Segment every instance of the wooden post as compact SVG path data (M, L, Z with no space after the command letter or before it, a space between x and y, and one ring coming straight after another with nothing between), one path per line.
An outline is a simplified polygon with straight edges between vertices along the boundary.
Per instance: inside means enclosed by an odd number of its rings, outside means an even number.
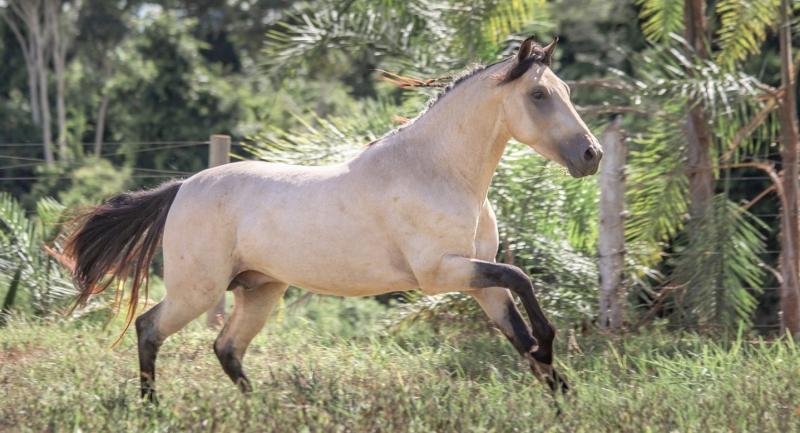
M209 143L209 167L212 167L225 164L230 162L230 150L231 140L229 135L211 135ZM225 319L225 296L224 293L220 300L212 309L207 312L207 325L212 328L222 326Z
M621 126L622 116L617 116L602 134L600 140L604 151L599 178L600 186L600 197L599 210L600 222L598 243L600 280L599 321L601 329L615 330L621 328L623 316L623 301L625 293L623 278L625 245L624 228L624 203L626 150Z

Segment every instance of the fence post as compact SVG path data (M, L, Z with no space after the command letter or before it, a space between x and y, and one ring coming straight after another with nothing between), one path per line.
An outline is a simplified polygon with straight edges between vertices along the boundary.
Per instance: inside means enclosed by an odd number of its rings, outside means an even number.
M225 164L230 162L230 152L231 138L227 135L220 135L216 134L210 136L209 145L209 167L212 167ZM212 309L207 312L207 325L212 328L222 326L225 319L225 297L224 293L220 300Z
M621 328L623 316L623 302L625 291L623 278L625 245L624 228L624 203L626 151L623 133L621 129L622 116L617 116L603 132L600 139L604 153L599 176L600 188L599 212L600 220L598 248L599 256L600 289L599 310L599 324L602 329L615 330Z

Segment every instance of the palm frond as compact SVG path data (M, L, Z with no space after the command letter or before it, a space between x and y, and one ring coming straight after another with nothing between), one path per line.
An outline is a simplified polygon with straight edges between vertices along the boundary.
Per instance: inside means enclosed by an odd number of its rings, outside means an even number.
M0 193L0 268L5 276L14 273L16 283L8 288L17 291L15 298L23 297L36 315L47 315L60 303L73 296L76 292L73 285L60 266L43 248L44 244L52 239L56 230L54 222L59 220L63 208L52 199L42 199L37 205L37 215L30 218L20 204L9 193Z
M768 30L776 25L778 17L778 10L781 0L721 0L716 5L716 11L719 16L720 25L717 35L719 50L716 55L717 61L731 69L736 62L745 60L747 56L759 52L766 38Z
M677 250L676 273L673 277L673 282L682 288L674 298L675 307L679 314L675 319L694 326L720 326L735 329L739 323L749 324L757 303L754 295L760 294L765 274L762 258L765 250L765 232L769 230L768 226L731 201L723 193L714 197L712 208L700 219L692 221L691 237L684 248Z
M470 62L494 59L514 41L513 36L520 32L552 28L547 24L548 6L545 0L474 0L458 3L445 0L414 0L403 2L388 0L371 1L363 0L335 0L324 5L310 4L298 9L275 29L268 33L264 56L269 61L264 65L271 71L320 63L314 60L330 60L330 56L345 55L349 58L369 58L371 63L394 70L410 69L430 75L461 68Z
M294 115L301 127L288 131L280 128L273 127L250 139L252 144L244 146L245 151L254 157L265 161L306 165L315 165L340 162L353 157L365 149L367 145L397 125L392 123L397 107L382 101L367 102L360 112L354 112L346 117L323 117L313 114L306 116Z
M653 43L658 43L665 42L671 34L675 33L679 34L683 32L684 24L684 9L683 1L673 0L636 0L636 4L641 7L640 12L640 16L643 21L642 30L646 38Z

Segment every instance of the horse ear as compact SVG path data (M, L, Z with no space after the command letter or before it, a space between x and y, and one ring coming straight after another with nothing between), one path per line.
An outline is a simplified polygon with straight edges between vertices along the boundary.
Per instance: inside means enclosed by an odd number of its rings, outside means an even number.
M516 58L517 63L520 63L526 59L530 56L533 50L534 44L535 44L533 35L522 42L517 53Z
M552 58L557 44L559 39L557 35L550 43L543 48L544 54L543 63L548 66L550 66L552 62Z

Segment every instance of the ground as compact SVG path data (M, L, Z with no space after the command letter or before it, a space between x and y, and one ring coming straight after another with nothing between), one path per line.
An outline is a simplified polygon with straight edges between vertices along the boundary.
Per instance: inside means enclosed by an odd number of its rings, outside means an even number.
M559 366L571 380L575 393L555 401L532 377L505 338L483 325L432 324L419 322L389 331L383 316L397 313L364 301L327 299L302 306L299 312L284 308L255 341L245 360L256 392L244 398L221 371L210 347L215 334L197 322L164 344L157 368L161 405L151 407L139 401L136 353L131 332L115 350L109 347L120 328L115 322L105 328L96 320L63 320L36 322L14 319L0 333L0 431L66 431L397 432L675 432L800 432L800 350L790 342L766 342L738 337L725 344L689 334L678 335L656 330L616 337L563 331L559 338Z

